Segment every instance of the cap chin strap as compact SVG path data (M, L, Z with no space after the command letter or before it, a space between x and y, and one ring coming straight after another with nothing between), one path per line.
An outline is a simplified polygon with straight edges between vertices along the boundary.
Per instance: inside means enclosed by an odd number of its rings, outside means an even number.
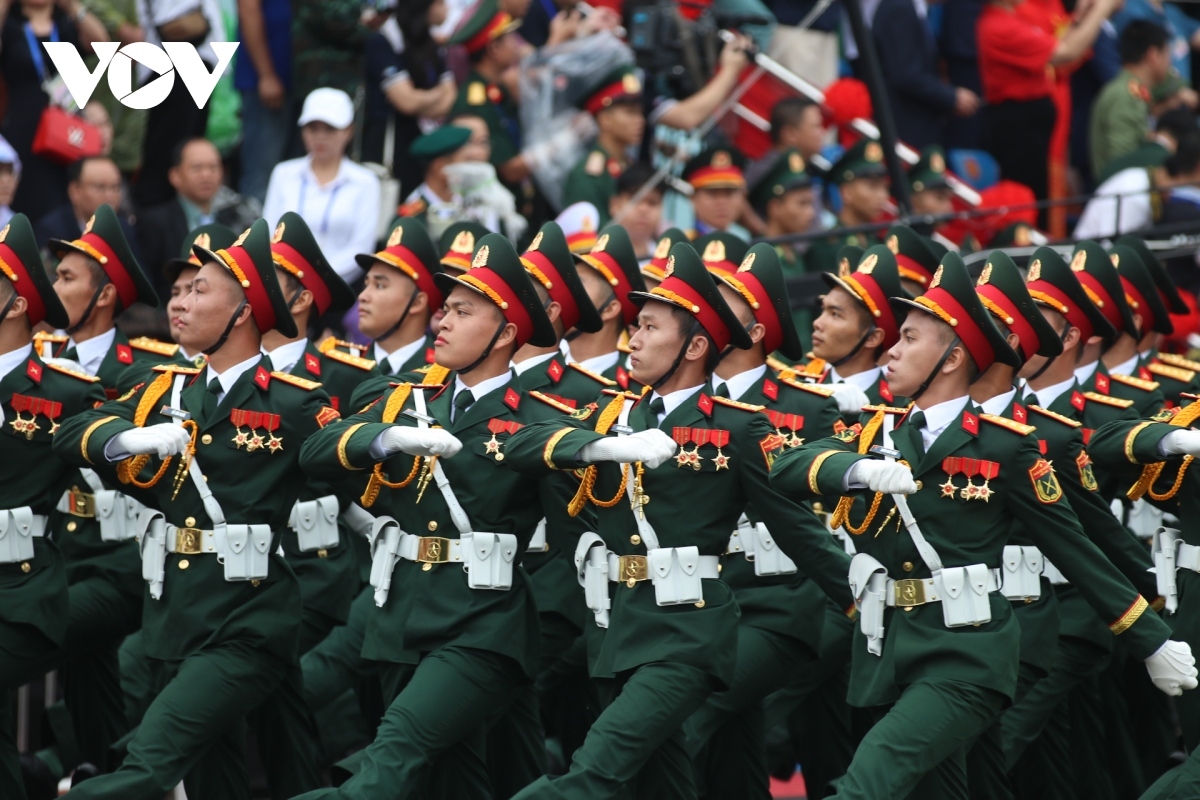
M466 374L475 369L490 356L492 351L500 336L509 323L505 318L501 323L493 336L479 357L467 367L457 370L457 374Z
M577 338L585 332L576 328L563 336L564 341L569 343ZM618 299L616 293L612 292L604 303L597 307L598 311L605 308L610 304Z
M846 355L840 359L830 362L831 367L838 368L856 356L867 341L878 327L872 324L860 339L853 349Z
M927 390L947 361L955 348L961 344L961 339L956 336L953 341L949 344L936 365L916 392L909 395L909 399L914 402Z
M101 294L104 288L109 285L108 280L99 286L95 291L83 315L78 323L67 328L66 331L69 335L72 335L84 326L89 320L95 308Z
M235 311L232 315L224 331L216 343L209 347L202 350L203 353L210 356L219 350L225 343L242 311L248 304L248 300L243 298Z
M1033 375L1026 379L1026 384L1038 378L1054 363L1058 356L1048 357L1044 363ZM1068 324L1059 336L1060 340L1065 344L1065 340L1072 326Z
M406 319L418 293L421 291L419 287L415 287L413 292L405 306L400 316L393 326L379 336L375 338L375 342L384 341L397 331Z
M660 391L661 387L671 379L681 364L694 337L703 330L698 320L693 319L693 322L676 357L667 372L656 381L650 384L651 388L655 391Z
M720 353L718 359L718 363L723 360L728 355L736 349L740 349L731 344ZM757 323L757 319L747 325L743 324L743 328L748 335Z
M14 288L9 299L0 311L0 323L4 322L4 319L20 295Z

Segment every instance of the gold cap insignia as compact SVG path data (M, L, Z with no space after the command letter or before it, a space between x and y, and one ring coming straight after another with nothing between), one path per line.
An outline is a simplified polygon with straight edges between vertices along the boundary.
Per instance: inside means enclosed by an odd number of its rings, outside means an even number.
M889 236L887 240L886 245L893 254L899 254L900 250L898 236L894 234Z
M590 216L584 216L581 221L581 228L582 232L589 233L595 231L595 224Z
M1034 260L1030 265L1027 277L1027 282L1034 282L1041 279L1041 264L1040 260Z
M935 272L931 283L929 287L931 289L937 288L939 286L943 273L943 268L940 264L938 268Z
M728 152L722 151L718 151L712 156L711 163L714 168L729 168L732 164L732 160Z
M278 243L282 241L285 230L285 222L279 222L274 231L271 241L273 243Z
M642 87L640 81L636 75L632 73L626 73L623 77L621 82L623 91L628 94L637 94L641 92Z
M747 254L747 255L739 267L737 271L739 273L747 272L751 271L756 258L756 254L751 252Z
M724 243L718 240L715 240L708 243L702 256L702 260L706 262L719 262L726 260L726 251Z
M841 258L839 265L839 269L838 273L840 277L844 277L850 275L851 271L849 260L846 258Z
M400 244L403 236L403 227L398 225L390 234L386 244L387 247L392 247ZM456 238L456 244L459 239ZM464 231L464 233L470 234Z
M866 256L858 265L856 271L863 274L869 275L872 273L878 262L878 256L873 253Z
M6 240L8 233L10 229L10 225L6 224L0 232L0 242L4 242Z
M669 237L664 237L657 244L653 257L656 259L664 258L668 256L671 248L671 241Z
M248 228L243 231L233 243L232 247L238 247L242 246L245 241L250 233L252 229Z
M194 241L193 245L208 249L211 247L211 236L206 232L198 235Z
M1030 227L1022 225L1017 228L1014 235L1014 239L1017 244L1023 246L1029 246L1032 242Z
M930 159L930 166L931 170L937 173L941 173L945 171L945 164L943 156L939 153L936 152L931 154Z
M1115 269L1119 269L1119 254L1115 253L1110 254L1110 259L1112 264Z
M451 251L457 253L471 253L474 249L475 241L473 233L468 230L463 230L458 233L451 246ZM399 242L398 236L395 242ZM389 245L392 243L389 239Z
M664 279L672 276L675 268L675 261L674 256L670 256L667 261L667 263L664 272Z
M788 165L791 172L796 173L803 172L805 167L803 158L799 153L794 152L789 155Z
M601 235L597 242L592 248L591 253L599 253L604 252L609 241L609 234L605 234Z
M874 162L882 161L882 146L877 142L872 141L867 144L864 151L864 157L867 161Z
M989 261L985 266L977 282L976 286L983 286L989 283L992 272L992 265Z
M489 253L489 247L484 244L475 255L472 262L472 269L488 265L487 264Z
M93 228L95 220L95 215L92 215L88 220L84 227L81 235L90 233Z
M537 251L543 239L543 232L539 231L531 243L528 249L531 251Z
M1075 272L1080 272L1085 270L1087 256L1086 251L1080 250L1074 255L1070 264L1070 269Z

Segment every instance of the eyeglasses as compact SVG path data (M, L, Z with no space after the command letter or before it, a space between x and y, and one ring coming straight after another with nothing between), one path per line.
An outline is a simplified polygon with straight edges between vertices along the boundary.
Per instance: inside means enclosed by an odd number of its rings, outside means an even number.
M114 184L103 184L92 182L85 182L81 184L85 189L105 194L113 194L120 193L123 187L120 183Z

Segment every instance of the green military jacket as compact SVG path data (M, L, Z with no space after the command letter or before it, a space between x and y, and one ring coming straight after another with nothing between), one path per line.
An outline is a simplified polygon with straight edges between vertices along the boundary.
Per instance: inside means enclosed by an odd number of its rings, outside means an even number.
M568 173L563 188L563 207L583 201L593 204L599 212L600 217L597 229L602 228L609 223L609 201L616 193L616 180L624 169L621 160L608 153L599 143L594 143L585 155Z
M63 422L104 402L103 390L94 378L45 364L36 352L0 380L0 406L3 412L3 423L0 427L0 478L5 488L4 508L30 506L34 514L49 516L76 472L72 466L50 451ZM6 623L32 625L56 645L62 644L68 621L66 568L55 537L34 538L34 557L30 562L0 564L0 603Z
M1122 69L1114 78L1105 85L1097 96L1092 107L1089 139L1092 171L1097 174L1103 173L1114 159L1132 153L1143 144L1150 126L1149 121L1151 98L1150 87L1145 86L1127 70Z
M843 608L850 609L850 596L845 579L849 559L810 510L772 490L766 481L771 463L784 446L759 407L711 396L711 385L704 385L659 423L642 397L608 391L603 408L584 408L572 416L525 427L506 446L509 467L537 475L588 468L598 533L615 555L643 556L647 554L621 480L627 465L612 462L582 463L576 457L585 444L616 434L598 432L599 422L616 419L617 404L634 403L627 422L635 432L657 427L686 442L678 456L655 469L645 469L640 485L649 502L641 507L657 534L661 547L697 546L701 555L718 556L725 551L742 512L751 505L770 529L778 545ZM705 580L702 604L658 606L650 582L610 584L611 608L609 625L591 669L594 676L607 677L658 661L687 664L707 672L721 687L730 684L735 667L738 606L728 585L719 580Z
M1139 358L1138 377L1158 382L1168 408L1185 405L1189 400L1184 394L1195 394L1200 392L1200 363L1172 354L1163 354L1154 349L1143 355Z
M144 601L143 630L147 655L164 660L182 659L204 647L237 640L267 649L285 659L295 659L301 599L296 579L286 560L276 552L294 503L306 482L298 464L301 443L338 416L317 384L270 371L270 360L263 357L256 366L241 375L216 407L203 381L208 372L165 365L155 379L124 397L66 420L55 440L55 452L78 466L93 468L109 483L164 514L169 524L207 529L213 527L190 477L182 483L176 497L172 488L180 457L173 458L162 478L150 488L139 489L118 479L118 463L108 462L104 450L113 436L136 427L135 415L143 414L145 426L173 421L160 410L170 403L170 388L176 374L187 379L179 401L199 426L195 457L228 522L270 525L274 531L268 577L260 582L227 582L217 556L167 554L162 598ZM270 415L253 428L242 411ZM161 463L153 456L139 478L145 481ZM137 544L127 556L141 575ZM262 443L252 449L246 442L248 434ZM267 446L272 436L279 446Z
M464 444L457 456L439 461L458 501L466 511L475 530L516 534L519 554L525 552L539 520L546 516L549 528L566 534L569 525L578 524L577 537L584 525L567 517L566 509L576 487L568 475L558 474L535 478L505 468L513 432L549 419L566 418L558 406L522 392L515 376L506 386L483 396L451 422L451 393L440 386L399 385L367 408L318 433L305 443L302 461L310 475L362 496L377 460L371 455L371 443L391 425L382 420L390 402L404 400L393 424L416 426L418 422L401 411L415 408L412 391L427 393L427 413ZM422 654L448 645L486 650L514 659L531 679L537 674L540 641L536 607L529 577L523 568L515 568L512 589L504 591L470 589L461 565L427 565L399 559L393 572L391 592L384 606L370 615L362 655L372 660L416 664ZM383 488L368 509L372 514L395 517L402 529L415 535L458 538L445 499L434 483L416 479L425 460L399 453L381 463L390 482L402 482L407 474L415 478L402 488Z
M468 74L460 89L449 116L467 114L480 116L486 123L489 129L491 142L491 163L498 167L518 155L521 148L519 115L517 103L502 84L492 84L472 69Z
M907 499L925 537L948 567L983 563L997 569L1015 521L1029 531L1035 543L1076 585L1095 607L1104 611L1113 632L1125 635L1137 656L1148 657L1167 639L1168 630L1154 614L1145 614L1148 604L1085 536L1051 465L1041 455L1032 427L980 413L968 404L957 423L952 423L922 456L918 430L904 427L902 409L876 409L861 433L857 429L783 453L777 460L770 479L778 489L797 496L834 498L845 494L846 473L872 445L885 443L881 426L887 414L898 424L891 444L912 467L919 489ZM926 676L968 682L1014 697L1016 688L1021 631L1008 601L998 591L991 595L991 621L983 625L946 629L939 603L885 610L883 654L877 657L867 652L865 636L855 636L849 702L863 708L895 702L906 685ZM858 551L880 560L892 578L928 578L930 573L888 496L881 496L877 514L855 542ZM965 462L989 466L991 496L984 502L963 496ZM982 485L982 472L975 475L973 484Z
M1128 401L1132 401L1134 411L1140 416L1149 416L1165 406L1165 398L1157 381L1143 379L1139 377L1112 374L1102 362L1098 362L1096 369L1086 382L1082 383L1080 390L1086 394L1091 393Z

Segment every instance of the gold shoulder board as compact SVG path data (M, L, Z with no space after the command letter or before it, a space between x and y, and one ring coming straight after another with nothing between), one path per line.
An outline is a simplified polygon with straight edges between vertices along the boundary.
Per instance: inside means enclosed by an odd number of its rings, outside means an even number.
M374 360L363 358L346 353L336 349L331 349L323 353L324 356L338 362L353 366L362 370L368 371L374 368L376 364Z
M1128 408L1134 405L1134 401L1112 397L1089 391L1084 393L1084 396L1090 401L1119 408Z
M984 420L996 425L1007 429L1021 435L1027 435L1037 430L1034 426L1023 424L1004 417L990 414L980 414L980 419Z
M167 357L174 357L179 351L179 344L163 342L149 337L142 336L130 340L129 344L132 348L148 352Z
M617 385L617 381L606 378L602 375L585 368L576 362L569 362L568 366L576 370L604 386L613 386Z
M152 371L165 373L167 372L188 375L198 375L204 368L192 368L174 364L159 364L152 367Z
M75 378L90 383L98 382L100 379L82 372L65 367L53 362L45 362L45 366L55 371Z
M1197 373L1195 371L1181 367L1169 366L1165 364L1152 364L1146 368L1153 374L1168 378L1183 383L1191 383L1194 379Z
M1159 383L1155 381L1146 380L1132 376L1113 374L1109 377L1118 382L1148 392L1153 392L1159 388Z
M572 414L577 410L565 404L540 392L531 390L527 393L532 397L543 402L561 412L569 414Z
M1060 414L1041 407L1036 405L1030 405L1029 409L1064 424L1074 428L1082 427L1082 423Z
M759 412L765 409L765 406L745 403L722 397L713 396L711 398L714 403L741 410L751 412Z
M1166 364L1177 367L1197 372L1200 372L1200 361L1191 360L1181 355L1160 353L1158 356L1159 360Z
M277 379L283 382L303 389L307 391L311 391L321 387L321 383L309 380L283 372L275 371L271 373L272 377Z
M780 377L781 382L793 388L826 397L830 397L834 394L834 390L828 385L820 385L807 383Z

